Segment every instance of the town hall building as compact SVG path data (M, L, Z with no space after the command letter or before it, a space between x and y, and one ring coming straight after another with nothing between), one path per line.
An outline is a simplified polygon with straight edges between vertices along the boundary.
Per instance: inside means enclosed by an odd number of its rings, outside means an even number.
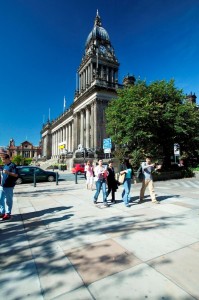
M106 129L105 109L110 101L117 96L116 90L122 86L118 81L118 73L119 63L113 48L107 31L102 27L101 20L98 11L97 13L93 28L87 38L85 46L85 52L77 72L76 87L74 101L70 108L55 120L44 125L41 132L42 139L43 155L46 159L55 158L59 158L61 154L74 153L80 147L88 149L94 152L98 149L102 149L103 145L103 140L107 138Z

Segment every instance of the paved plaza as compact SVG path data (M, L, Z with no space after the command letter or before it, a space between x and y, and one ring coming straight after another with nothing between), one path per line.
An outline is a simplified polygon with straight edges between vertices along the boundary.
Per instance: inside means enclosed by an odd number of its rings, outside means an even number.
M199 299L199 182L196 177L191 179L173 180L162 182L155 182L155 190L160 204L151 204L147 192L144 204L138 204L140 183L132 186L132 200L130 208L125 207L121 199L122 186L120 186L116 194L117 203L107 208L101 208L102 198L100 194L98 206L92 203L94 191L86 190L85 180L78 180L78 185L73 181L60 180L58 185L54 183L40 183L35 187L31 184L26 184L15 187L13 218L10 222L0 222L0 236L1 240L0 253L0 300L41 300L45 299L62 300L104 300L108 299L139 300L144 299L161 300L184 300Z

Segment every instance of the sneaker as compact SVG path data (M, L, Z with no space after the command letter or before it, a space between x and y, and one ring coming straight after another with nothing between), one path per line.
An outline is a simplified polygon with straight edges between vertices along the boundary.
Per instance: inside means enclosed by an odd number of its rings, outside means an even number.
M92 202L95 204L97 204L97 201L95 200Z
M129 208L130 207L132 206L128 204L126 205L125 206Z
M3 218L5 214L3 213L4 214L0 214L0 218Z
M9 214L5 214L2 219L3 221L10 220L11 219L11 215Z
M152 201L153 204L160 204L160 201L154 200L156 201Z

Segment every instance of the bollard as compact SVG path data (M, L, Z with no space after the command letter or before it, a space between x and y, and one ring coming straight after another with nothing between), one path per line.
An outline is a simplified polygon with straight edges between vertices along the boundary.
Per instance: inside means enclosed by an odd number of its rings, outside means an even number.
M77 181L77 172L75 172L75 184L79 183Z
M33 176L34 180L34 187L36 187L36 174L34 169L34 178Z
M56 185L58 185L58 172L56 172Z

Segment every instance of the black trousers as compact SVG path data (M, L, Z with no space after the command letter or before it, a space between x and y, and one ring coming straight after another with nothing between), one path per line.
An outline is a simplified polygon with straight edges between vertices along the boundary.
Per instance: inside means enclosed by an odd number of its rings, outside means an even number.
M112 201L115 201L115 190L112 186L108 185L107 198L110 193L111 191L112 193Z

